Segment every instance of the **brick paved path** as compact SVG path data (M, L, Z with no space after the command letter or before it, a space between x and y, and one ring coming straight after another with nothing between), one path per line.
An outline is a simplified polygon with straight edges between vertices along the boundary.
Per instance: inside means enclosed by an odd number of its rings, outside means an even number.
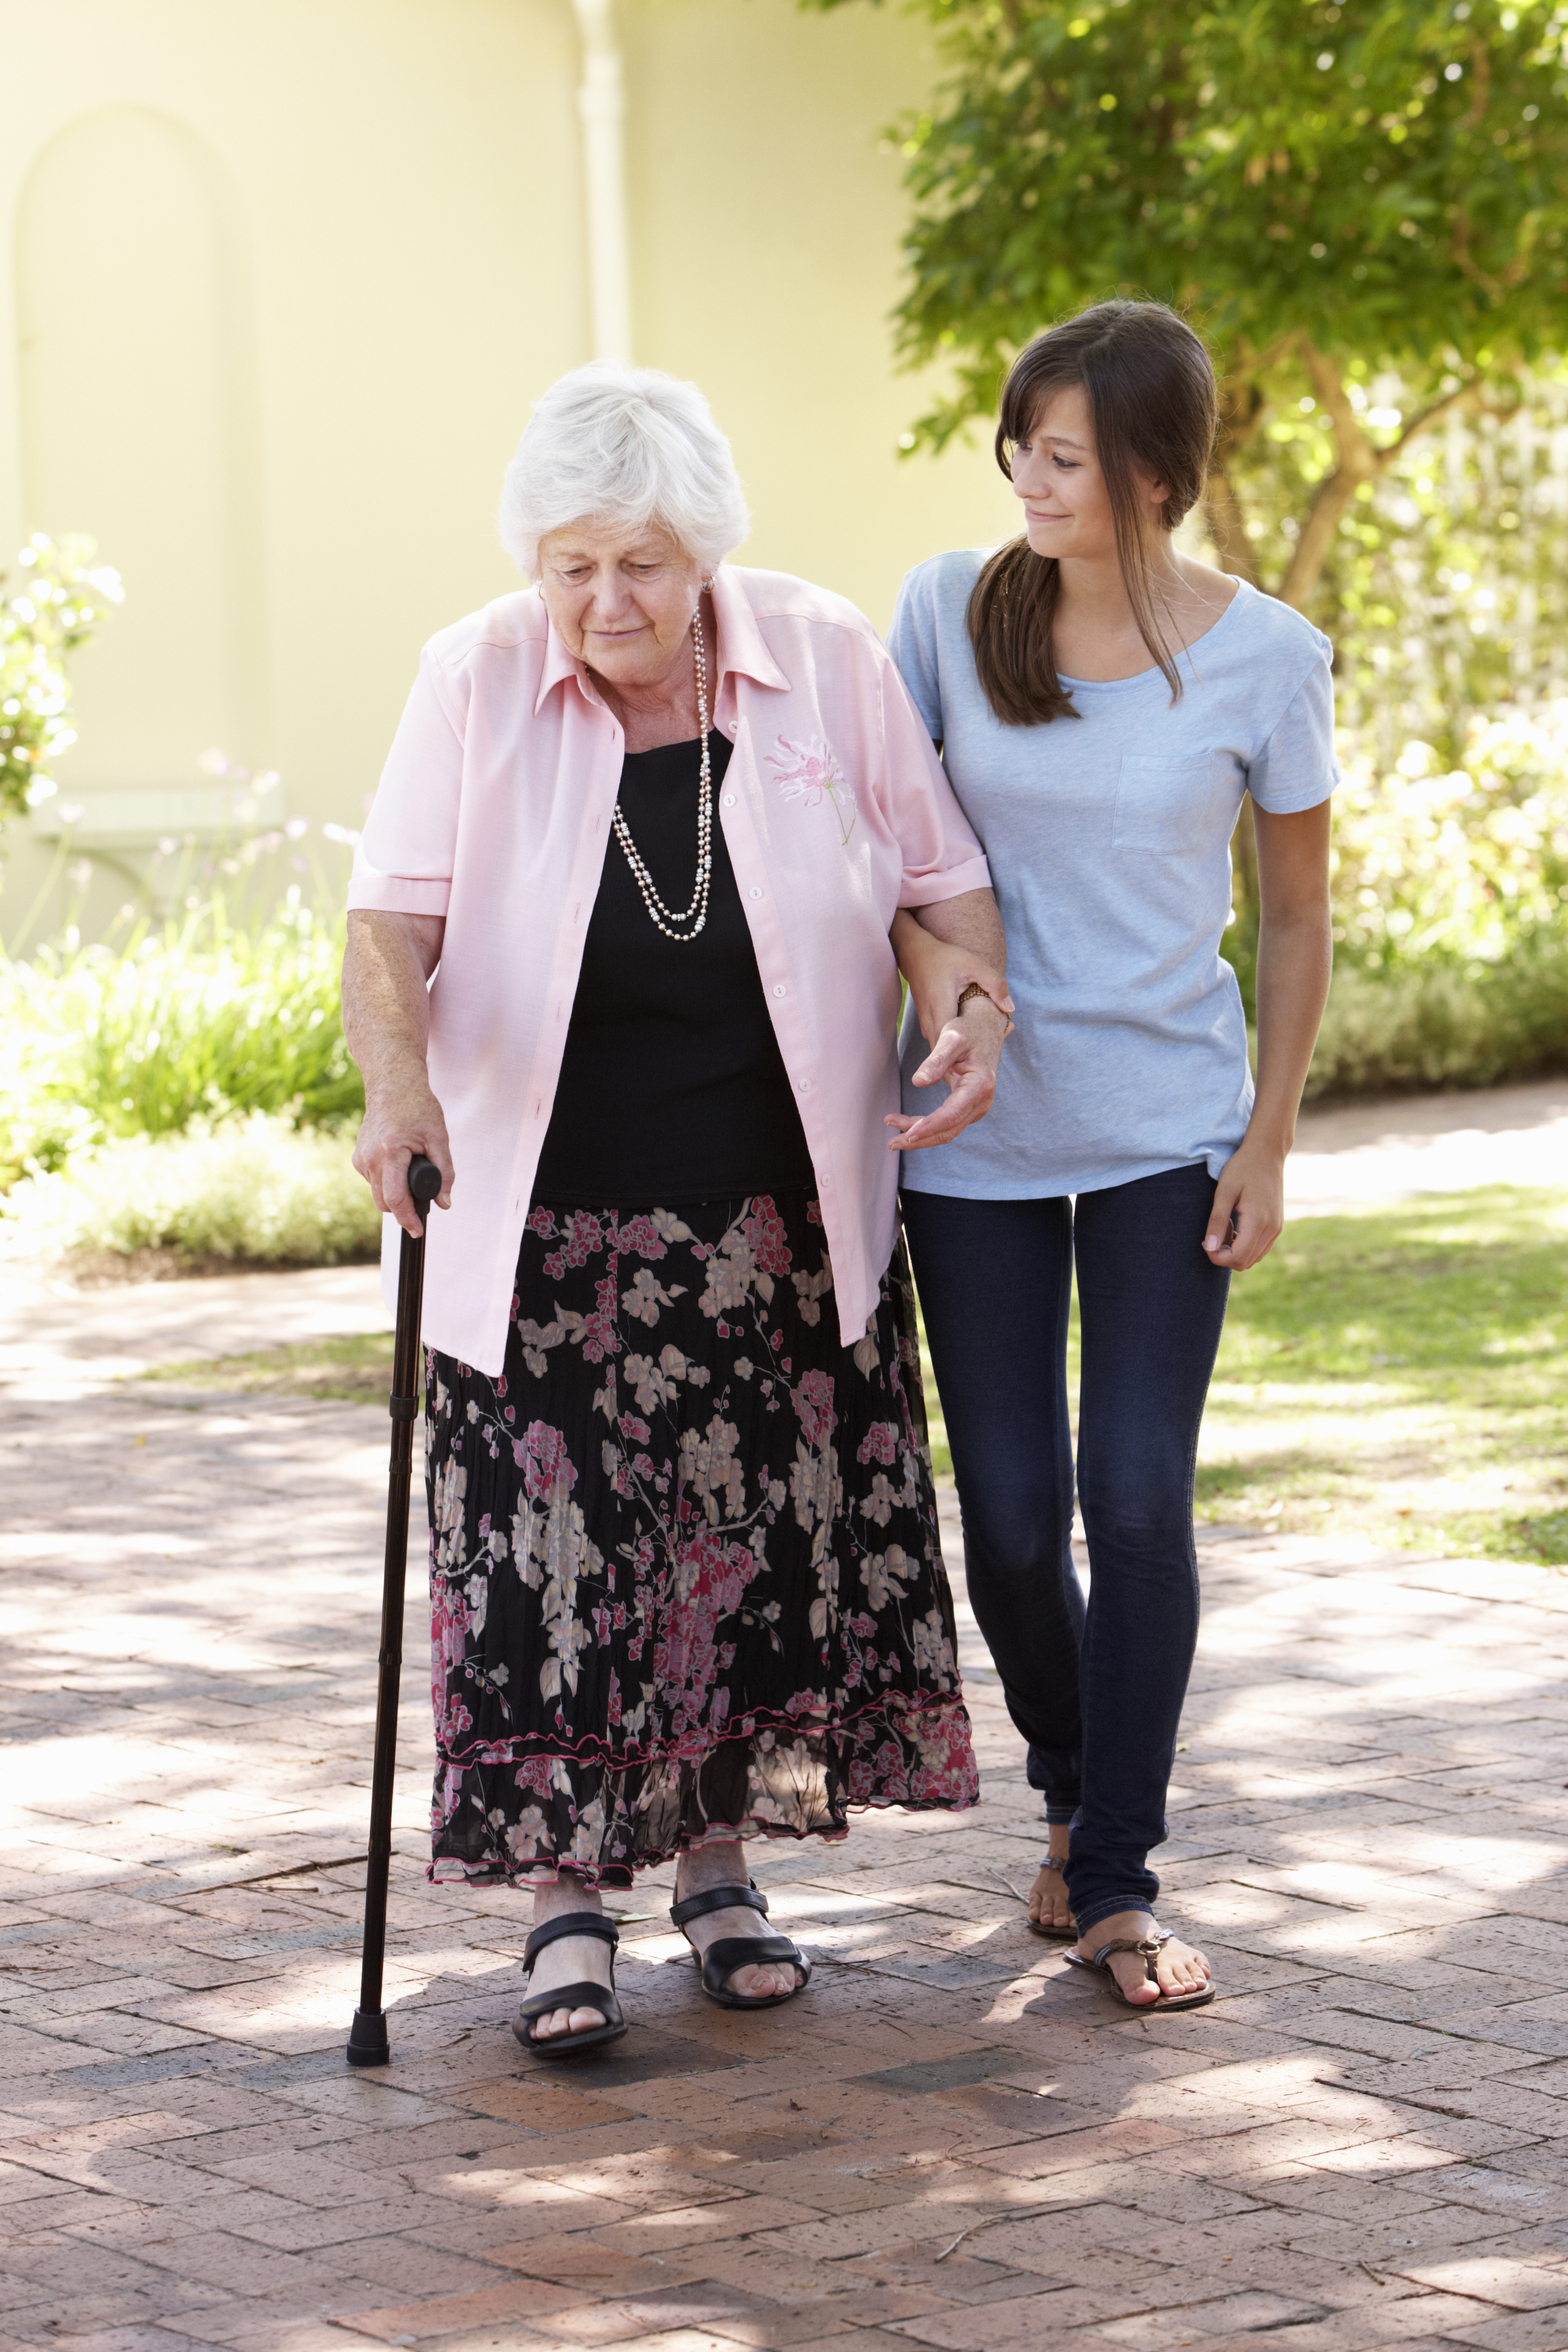
M83 1373L9 1409L0 1451L8 1831L0 1883L0 2347L68 2345L76 2352L340 2352L353 2341L469 2347L1005 2352L1061 2341L1131 2348L1568 2347L1568 2027L1563 2006L1566 1580L1551 1570L1344 1555L1287 1540L1207 1543L1204 1643L1179 1765L1163 1911L1203 1938L1225 1996L1208 2011L1149 2022L1121 2013L1019 1924L1038 1839L1013 1735L973 1633L966 1642L985 1800L968 1818L860 1820L846 1846L757 1850L775 1918L821 1957L811 1992L783 2012L746 2019L702 2002L664 1919L668 1871L619 1899L629 2039L575 2069L531 2062L510 2038L527 1900L426 1886L419 1867L430 1751L414 1579L390 1957L395 2064L384 2075L350 2075L340 2053L354 1997L386 1423L370 1408L131 1392Z

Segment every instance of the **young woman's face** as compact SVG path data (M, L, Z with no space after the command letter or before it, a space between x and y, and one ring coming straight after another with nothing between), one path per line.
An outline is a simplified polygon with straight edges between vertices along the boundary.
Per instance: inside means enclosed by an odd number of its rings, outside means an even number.
M681 656L701 590L698 564L657 528L631 533L586 520L547 534L540 545L541 589L552 621L569 651L614 686L657 685Z
M1017 443L1011 457L1014 491L1024 505L1028 545L1039 557L1113 561L1116 555L1115 522L1108 488L1096 456L1092 420L1088 394L1080 384L1068 384L1047 395L1037 410L1026 440ZM1153 523L1166 495L1164 486L1140 475L1137 485Z

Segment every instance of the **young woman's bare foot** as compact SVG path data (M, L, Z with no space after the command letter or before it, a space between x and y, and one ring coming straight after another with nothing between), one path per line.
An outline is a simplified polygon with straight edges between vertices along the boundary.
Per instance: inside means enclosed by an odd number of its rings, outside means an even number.
M597 1937L563 1937L540 1950L530 1973L530 1993L545 1992L559 1985L585 1980L611 1987L612 1947ZM598 1916L604 1908L597 1890L585 1888L576 1878L563 1877L555 1884L535 1888L533 1923L537 1927L566 1912L579 1911ZM604 2012L582 2007L569 2011L563 2009L537 2017L529 2029L529 2039L540 2042L570 2032L586 2032L605 2023Z
M1110 1954L1107 1963L1125 1996L1134 2006L1153 2006L1163 1994L1179 1995L1202 1990L1209 1982L1210 1969L1205 1955L1173 1937L1161 1949L1154 1963L1158 1984L1148 1981L1145 1956L1133 1951ZM1152 1937L1156 1925L1148 1911L1131 1910L1097 1921L1074 1948L1079 1956L1090 1962L1108 1942L1126 1938L1133 1941Z
M1065 1879L1058 1870L1042 1866L1029 1891L1027 1906L1030 1923L1044 1932L1069 1930L1073 1925ZM1050 1825L1047 1852L1051 1861L1064 1863L1068 1857L1068 1832L1067 1825Z
M746 1886L749 1882L743 1843L710 1843L681 1855L677 1872L677 1899L680 1901L716 1886ZM700 1953L718 1939L736 1937L763 1937L774 1934L764 1915L747 1906L713 1910L690 1921L682 1932ZM805 1979L793 1965L773 1963L736 1969L725 1980L726 1989L748 2000L791 1994Z

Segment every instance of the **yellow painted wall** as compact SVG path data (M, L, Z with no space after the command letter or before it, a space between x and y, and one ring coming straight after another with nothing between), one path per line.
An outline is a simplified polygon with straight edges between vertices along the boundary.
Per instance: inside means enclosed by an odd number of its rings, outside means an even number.
M900 458L897 440L922 407L924 386L893 371L889 314L898 296L904 204L900 158L879 150L881 128L928 94L934 68L924 28L887 7L848 6L826 16L802 13L790 0L622 0L621 20L632 99L627 134L637 356L701 383L732 442L754 513L748 561L807 575L849 596L885 629L903 572L931 552L1008 532L1016 506L985 446L953 448L940 460Z
M279 768L293 808L353 824L374 783L424 636L514 582L492 528L499 480L533 396L589 351L577 35L569 0L0 0L0 562L33 530L90 530L124 576L128 600L77 667L80 742L59 765L61 791L191 785L197 756L216 741L249 766ZM621 0L636 357L700 381L733 442L756 518L745 560L804 572L850 595L885 626L902 571L930 551L1006 530L1012 505L983 447L900 463L896 438L921 405L921 386L893 373L887 314L897 294L901 202L897 157L878 151L882 123L922 94L933 68L920 27L887 9L803 16L789 0ZM8 940L45 866L25 824L10 826L0 924ZM102 872L89 900L94 928L127 896L123 877Z

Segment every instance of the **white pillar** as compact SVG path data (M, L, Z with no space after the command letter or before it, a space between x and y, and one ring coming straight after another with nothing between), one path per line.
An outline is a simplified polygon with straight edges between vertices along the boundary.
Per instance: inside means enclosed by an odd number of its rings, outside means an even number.
M624 156L624 76L614 16L614 0L574 0L582 47L583 76L578 93L583 131L592 344L594 358L629 361L632 355L629 268Z

